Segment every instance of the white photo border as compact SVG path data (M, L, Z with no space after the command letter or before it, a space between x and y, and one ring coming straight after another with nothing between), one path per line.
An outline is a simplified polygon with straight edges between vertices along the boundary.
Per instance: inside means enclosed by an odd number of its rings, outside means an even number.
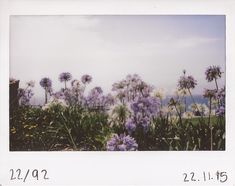
M157 0L152 0L148 1L142 0L103 0L99 1L95 0L53 0L48 1L44 0L11 0L7 1L1 1L0 38L0 89L1 90L0 101L0 184L4 185L94 185L184 185L182 173L194 171L200 173L203 171L224 171L228 172L229 178L227 185L231 185L235 183L235 145L234 140L235 124L235 101L234 97L235 93L235 64L235 4L233 0L200 0L196 1L192 0ZM194 152L190 151L184 151L178 152L174 151L140 152L9 152L9 60L9 19L11 15L225 15L226 17L226 150L221 152L199 151ZM9 170L20 168L26 171L29 169L47 169L50 179L46 181L42 180L36 181L29 179L26 183L10 181L10 175ZM201 182L196 185L211 185L216 182L210 183Z

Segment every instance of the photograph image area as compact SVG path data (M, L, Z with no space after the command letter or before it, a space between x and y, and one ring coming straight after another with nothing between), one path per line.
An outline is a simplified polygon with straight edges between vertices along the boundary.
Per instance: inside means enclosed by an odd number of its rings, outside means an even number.
M9 119L10 151L221 151L225 150L225 96L226 58L225 15L164 15L81 16L10 16L10 51L9 102L10 114Z

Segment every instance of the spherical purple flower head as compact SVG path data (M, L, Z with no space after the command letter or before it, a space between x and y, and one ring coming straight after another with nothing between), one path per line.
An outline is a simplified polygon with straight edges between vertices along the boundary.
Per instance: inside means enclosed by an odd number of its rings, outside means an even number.
M128 135L122 134L119 136L116 134L114 134L111 139L107 142L107 150L110 151L133 151L137 150L138 146L138 145L135 140L135 139L131 137Z
M153 97L139 97L137 101L132 103L131 105L131 109L132 109L134 113L141 112L139 113L149 114L147 115L152 114L153 114L153 115L157 113L159 109L160 103L157 98Z
M126 128L129 134L131 134L135 131L136 127L136 123L134 122L133 118L129 118L125 124L125 128Z
M197 81L191 76L181 76L179 81L178 83L178 87L180 90L185 89L191 89L195 88L196 84L197 86Z
M48 88L46 89L51 88L52 84L52 82L49 78L45 77L46 78L42 78L40 82L41 87L43 87L44 89Z
M121 90L125 88L127 84L126 80L122 80L122 81L114 83L112 86L112 91L117 91Z
M205 89L204 92L203 96L206 98L216 98L217 92L217 90L215 89Z
M86 74L87 75L83 75L81 79L82 83L84 84L88 84L92 81L92 77L91 76Z
M142 82L142 81L139 75L137 74L133 74L135 75L127 75L126 78L127 84L133 86L134 87L138 85L138 84Z
M95 88L91 89L99 94L102 94L103 92L102 88L100 87L93 87Z
M64 72L60 74L59 77L59 81L62 82L66 82L72 79L72 75L68 72Z
M218 66L211 66L209 67L208 67L205 73L206 77L206 81L207 79L209 83L210 82L214 80L215 79L221 78L221 73L222 75L221 68Z

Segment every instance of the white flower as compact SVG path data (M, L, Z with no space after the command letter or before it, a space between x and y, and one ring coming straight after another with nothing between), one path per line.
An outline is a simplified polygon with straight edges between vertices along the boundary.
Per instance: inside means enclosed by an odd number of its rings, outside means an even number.
M199 108L200 113L203 115L208 115L209 111L209 109L206 104L202 104L198 103L194 104L194 103L190 105L189 108L192 112L197 112Z
M58 105L64 108L67 107L68 107L68 106L64 100L62 99L54 99L56 98L52 99L46 104L42 107L43 110L47 110L50 109L55 106L59 106Z
M33 80L30 81L25 84L29 87L32 87L32 89L35 85L35 81L31 81Z
M159 89L155 92L155 96L161 99L161 100L165 99L166 95L165 94L165 90L161 88Z
M190 119L194 117L194 116L193 112L187 111L188 112L184 112L182 117L186 119Z

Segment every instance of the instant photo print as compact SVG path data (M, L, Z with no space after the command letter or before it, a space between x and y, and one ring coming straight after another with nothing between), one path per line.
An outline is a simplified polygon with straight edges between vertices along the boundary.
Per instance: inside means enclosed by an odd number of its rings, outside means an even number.
M1 65L0 82L2 92L0 96L0 186L13 185L175 185L235 185L234 132L234 78L235 6L234 1L209 0L199 1L131 1L121 2L113 1L91 2L75 1L22 1L10 0L1 2Z

